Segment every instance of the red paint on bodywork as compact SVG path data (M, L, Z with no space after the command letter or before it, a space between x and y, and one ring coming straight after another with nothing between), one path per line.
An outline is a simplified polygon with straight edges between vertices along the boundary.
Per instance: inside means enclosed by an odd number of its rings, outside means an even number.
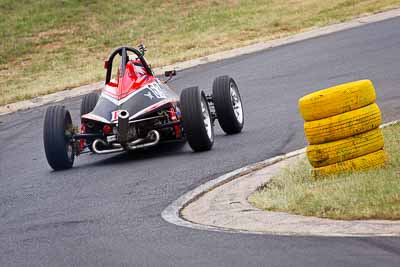
M124 76L120 77L119 73L121 70L121 68L118 69L118 81L114 80L111 81L105 86L104 91L106 94L118 100L120 100L128 96L135 91L141 88L147 84L154 82L156 78L150 74L146 72L145 68L140 64L140 60L130 60L126 65Z
M83 150L85 146L85 139L80 139L79 142L79 151L80 149L79 153L81 153ZM83 121L81 124L80 134L81 133L86 133L86 125Z
M169 114L171 121L177 121L178 119L177 115L174 108L172 107L170 107L169 112ZM182 133L179 125L174 125L173 128L174 126L175 134L176 138L180 138L182 137Z

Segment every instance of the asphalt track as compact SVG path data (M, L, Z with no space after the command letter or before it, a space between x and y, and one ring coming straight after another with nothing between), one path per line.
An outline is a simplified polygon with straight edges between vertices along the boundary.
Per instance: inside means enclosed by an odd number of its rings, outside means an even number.
M52 172L46 163L42 142L42 123L45 106L0 117L0 257L0 266L251 266L400 266L400 238L341 238L281 236L221 233L195 230L172 225L162 220L160 213L169 204L184 193L221 174L249 164L306 146L302 128L302 121L297 110L297 101L302 95L328 86L359 79L372 79L377 89L378 100L385 122L400 119L400 17L330 35L194 68L181 72L173 84L178 88L196 85L210 89L213 77L228 73L236 79L240 87L245 109L245 127L242 134L226 137L217 126L215 144L212 151L204 153L192 153L188 146L181 148L166 147L139 153L80 157L72 170ZM63 102L72 112L76 122L78 118L80 99L71 99Z

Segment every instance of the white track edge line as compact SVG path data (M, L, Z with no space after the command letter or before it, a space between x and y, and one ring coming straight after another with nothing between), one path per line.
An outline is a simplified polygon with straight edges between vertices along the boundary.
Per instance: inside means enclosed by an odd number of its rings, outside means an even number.
M304 233L280 232L279 233L271 231L251 231L218 227L209 225L200 224L186 220L181 217L181 210L191 203L195 201L200 197L213 189L244 175L257 170L274 164L286 159L294 157L306 152L306 148L302 148L297 150L265 160L234 170L205 183L186 193L170 204L162 211L161 216L165 221L175 225L200 230L205 230L218 232L250 234L288 236L302 236L351 237L370 237L377 236L382 237L399 236L395 234L351 234L329 233L313 233L308 234ZM381 125L380 128L384 128L390 126L400 123L400 120L396 120Z

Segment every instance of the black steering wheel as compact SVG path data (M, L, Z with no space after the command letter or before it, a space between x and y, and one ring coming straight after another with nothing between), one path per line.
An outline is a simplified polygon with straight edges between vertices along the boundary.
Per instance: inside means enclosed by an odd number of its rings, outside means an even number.
M128 63L129 58L127 54L128 51L133 52L141 62L147 73L153 76L154 76L154 74L144 58L142 53L138 50L134 48L130 47L120 47L116 49L110 54L110 55L107 62L107 66L106 79L105 84L109 83L111 79L113 60L117 54L121 56L122 58L121 63L121 67L120 78L124 75L126 67L127 61Z

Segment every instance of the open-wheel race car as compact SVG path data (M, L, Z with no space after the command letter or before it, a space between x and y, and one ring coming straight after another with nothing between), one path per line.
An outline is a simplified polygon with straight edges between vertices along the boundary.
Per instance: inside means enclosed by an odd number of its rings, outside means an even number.
M44 121L44 145L46 157L49 164L54 170L68 169L72 167L76 156L90 152L97 154L103 154L141 149L167 142L188 142L193 151L206 151L212 148L214 140L214 121L218 119L220 126L226 134L235 134L241 132L244 122L242 103L237 84L230 76L220 76L213 81L212 94L208 95L197 87L184 88L179 97L166 83L175 75L177 71L168 71L164 73L168 80L162 82L156 77L144 57L145 47L140 45L139 48L121 47L114 50L105 63L106 75L105 86L100 95L94 92L83 97L80 110L81 118L81 127L74 126L72 122L70 112L62 105L51 106L47 108ZM111 79L113 72L113 63L118 67L116 72L115 79Z

